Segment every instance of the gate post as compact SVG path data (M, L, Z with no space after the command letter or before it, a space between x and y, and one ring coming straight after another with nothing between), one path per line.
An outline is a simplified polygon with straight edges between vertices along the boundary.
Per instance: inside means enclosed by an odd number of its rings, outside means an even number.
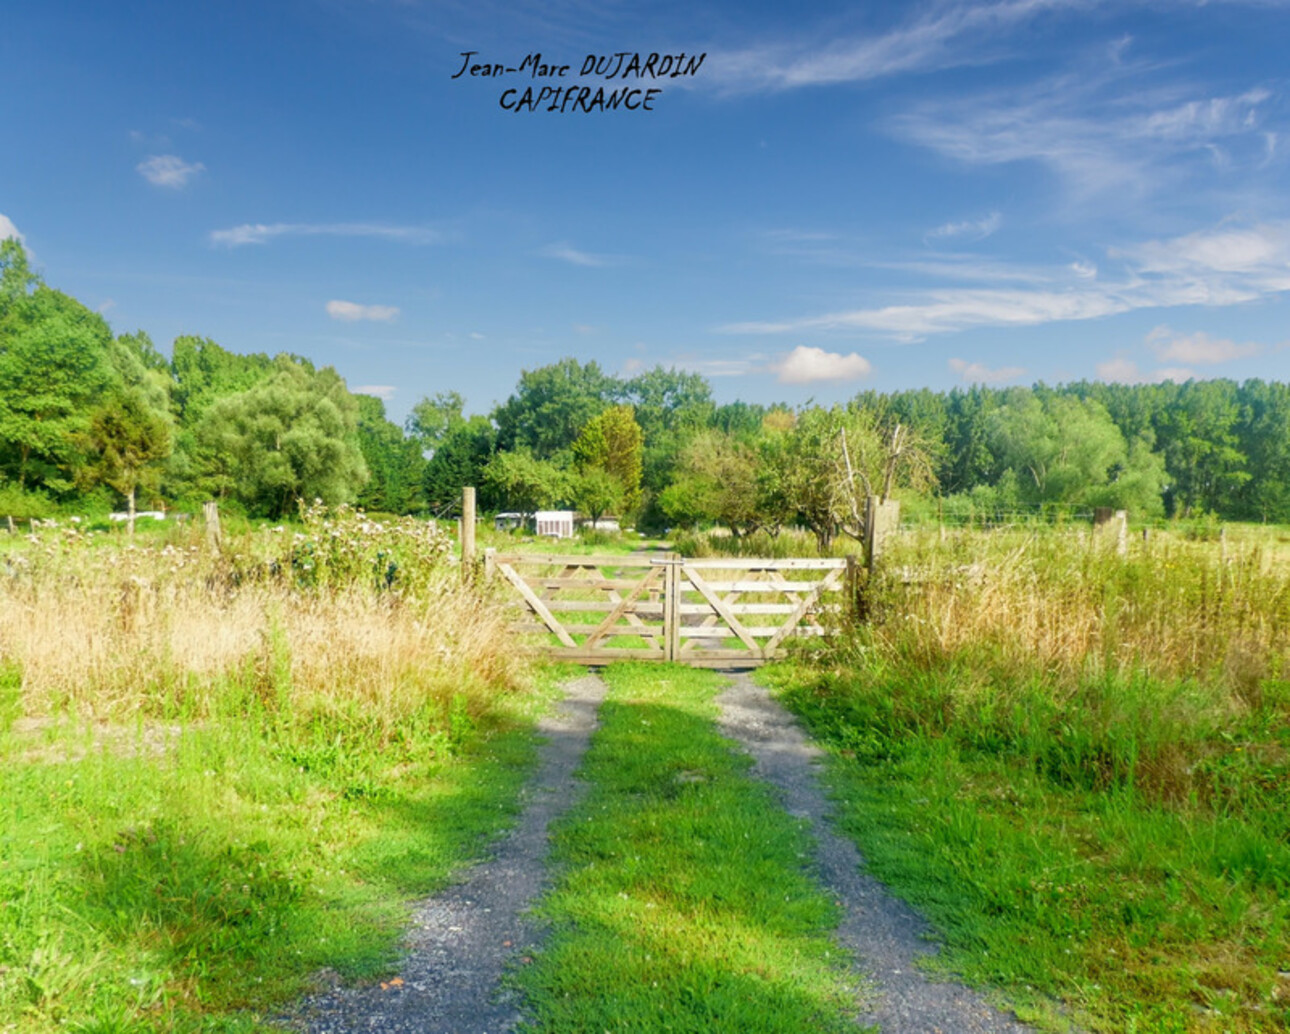
M665 570L663 618L664 660L670 663L678 659L680 652L679 630L680 620L680 575L681 559L678 553L668 553Z
M461 529L459 538L461 557L461 572L463 582L469 582L473 576L474 572L476 534L476 489L472 486L464 486L463 491Z

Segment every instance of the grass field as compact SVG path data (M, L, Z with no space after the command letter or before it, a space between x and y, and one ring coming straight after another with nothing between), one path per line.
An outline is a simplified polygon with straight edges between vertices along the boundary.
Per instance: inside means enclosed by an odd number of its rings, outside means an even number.
M671 666L623 663L605 670L612 691L580 776L590 784L588 795L559 826L553 846L560 881L538 910L554 927L548 945L517 975L534 1012L530 1031L749 1032L854 1031L858 989L829 933L837 918L835 907L802 870L810 845L798 821L787 816L766 786L749 779L750 760L715 732L713 699L723 680L711 673Z
M180 530L126 544L116 535L97 541L67 527L44 529L0 564L0 912L0 1031L239 1030L309 987L321 972L357 979L388 971L410 899L436 889L514 815L517 792L534 759L533 723L552 686L508 654L495 611L456 587L457 569L443 562L447 545L422 526L376 528L350 514L320 514L300 532L266 533L215 554Z
M1167 535L1134 542L1126 558L1092 544L1082 532L925 535L896 544L865 596L872 623L855 629L823 660L768 669L764 674L832 750L831 778L844 820L879 876L932 917L947 945L937 966L1033 999L1035 1015L1057 1030L1065 1019L1042 1004L1052 995L1089 1029L1108 1031L1272 1031L1290 1028L1290 578L1273 534L1229 535L1225 544Z

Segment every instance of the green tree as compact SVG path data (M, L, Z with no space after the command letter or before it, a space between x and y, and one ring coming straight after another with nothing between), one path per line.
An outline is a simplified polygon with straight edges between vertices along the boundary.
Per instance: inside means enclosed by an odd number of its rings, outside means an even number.
M598 467L590 467L572 476L569 488L571 500L578 510L590 518L594 528L605 514L622 511L623 491L621 484L605 469Z
M474 486L480 489L480 503L487 507L497 507L501 502L484 479L484 471L495 451L496 443L496 430L486 417L475 415L448 433L425 466L424 480L426 500L432 508L440 510L453 507L460 501L463 487Z
M222 495L233 495L252 513L277 518L291 511L297 500L319 498L329 504L353 501L368 475L356 438L358 404L332 368L315 371L282 356L275 360L275 373L247 391L215 401L205 413L195 435L205 467L205 483Z
M370 477L358 492L357 502L366 509L401 514L409 513L420 508L422 501L422 482L425 464L420 443L416 438L406 437L400 428L386 418L384 404L380 398L362 394L355 396L357 405L357 441Z
M127 504L129 534L134 534L137 491L141 488L155 490L160 480L161 464L170 454L172 444L170 419L167 411L153 405L144 391L137 387L127 387L115 393L106 404L94 410L86 437L91 458L83 473L86 480L106 483L124 497Z
M463 413L464 398L456 390L437 393L434 398L424 397L415 404L405 423L407 433L418 442L423 452L434 453L449 435L466 423Z
M620 486L620 504L625 512L634 511L640 500L642 468L642 433L631 406L619 405L604 410L586 424L573 444L573 453L579 470L600 469L609 474Z
M527 447L538 459L552 459L572 446L582 428L615 398L620 388L619 382L603 372L595 361L583 364L572 358L565 358L556 363L531 371L523 371L516 392L494 411L493 417L498 429L498 447L506 451Z
M1232 513L1238 509L1242 490L1251 478L1239 436L1241 411L1235 382L1226 380L1190 381L1182 385L1166 385L1167 401L1161 408L1157 420L1157 435L1172 481L1170 491L1174 512L1184 515L1195 512Z
M660 507L674 523L690 526L713 521L727 526L736 537L779 523L766 504L766 495L761 481L758 454L752 446L730 434L709 430L699 434L689 443L678 465L675 478L660 496Z
M519 513L526 520L539 510L565 497L569 488L567 474L551 462L538 459L525 449L496 453L483 469L483 480L492 493L506 508Z
M72 490L85 458L81 448L93 408L113 382L108 350L112 339L106 321L69 296L45 286L28 270L25 252L15 239L0 241L0 473L16 482L20 490L34 487L62 495Z
M1243 414L1239 428L1240 448L1247 457L1250 478L1242 488L1242 512L1245 516L1266 521L1290 522L1290 385L1259 380L1245 381L1240 390Z
M1165 465L1152 450L1149 436L1136 437L1132 450L1102 403L1072 395L1018 388L1007 391L1002 405L989 414L989 448L1004 472L1012 471L1023 500L1030 503L1054 503L1072 505L1121 505L1141 513L1159 512Z

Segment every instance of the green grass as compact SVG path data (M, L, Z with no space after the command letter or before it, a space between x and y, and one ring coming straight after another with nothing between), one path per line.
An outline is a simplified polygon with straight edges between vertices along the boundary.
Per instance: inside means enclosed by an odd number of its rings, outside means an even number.
M802 824L786 815L767 787L749 778L750 760L715 732L713 699L722 681L711 673L663 665L633 664L607 668L611 694L580 774L590 785L588 795L560 824L554 838L554 862L563 875L539 908L554 930L533 964L522 966L516 976L536 1014L529 1031L749 1032L854 1031L858 987L830 933L837 911L803 869L812 846Z
M533 695L500 697L492 711L474 719L454 703L444 714L429 706L407 717L395 742L379 744L343 722L296 722L253 706L175 731L141 723L130 729L93 729L67 721L35 727L6 715L15 673L0 670L0 1031L251 1030L262 1016L311 987L311 976L326 967L351 980L370 979L389 971L411 899L439 888L516 814L517 794L535 759L533 721L553 683Z
M972 666L919 672L909 664L886 667L873 656L851 668L816 669L784 664L761 673L831 750L828 775L845 831L856 840L876 875L930 917L945 945L934 966L981 986L1004 987L1047 1027L1061 1030L1068 1015L1090 1030L1119 1032L1270 1031L1290 1029L1290 685L1265 682L1262 703L1209 725L1176 721L1197 688L1102 677L1073 702L1036 677L1029 693L1002 689L1010 676L978 657ZM1152 779L1151 758L1169 748L1195 759L1187 794ZM964 691L971 680L992 690Z

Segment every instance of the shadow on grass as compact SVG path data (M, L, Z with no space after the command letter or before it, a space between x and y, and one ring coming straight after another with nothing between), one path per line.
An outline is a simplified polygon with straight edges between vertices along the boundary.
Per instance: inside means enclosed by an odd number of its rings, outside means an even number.
M554 926L548 949L516 975L535 1014L529 1031L630 1030L777 1032L854 1030L862 988L830 936L838 912L806 870L812 847L802 824L785 813L768 787L748 777L751 761L715 732L710 701L719 679L656 665L653 676L639 673L637 679L680 688L675 698L662 702L668 691L639 688L634 699L621 692L601 708L602 726L579 774L592 785L588 797L558 825L554 854L564 873L539 910Z

